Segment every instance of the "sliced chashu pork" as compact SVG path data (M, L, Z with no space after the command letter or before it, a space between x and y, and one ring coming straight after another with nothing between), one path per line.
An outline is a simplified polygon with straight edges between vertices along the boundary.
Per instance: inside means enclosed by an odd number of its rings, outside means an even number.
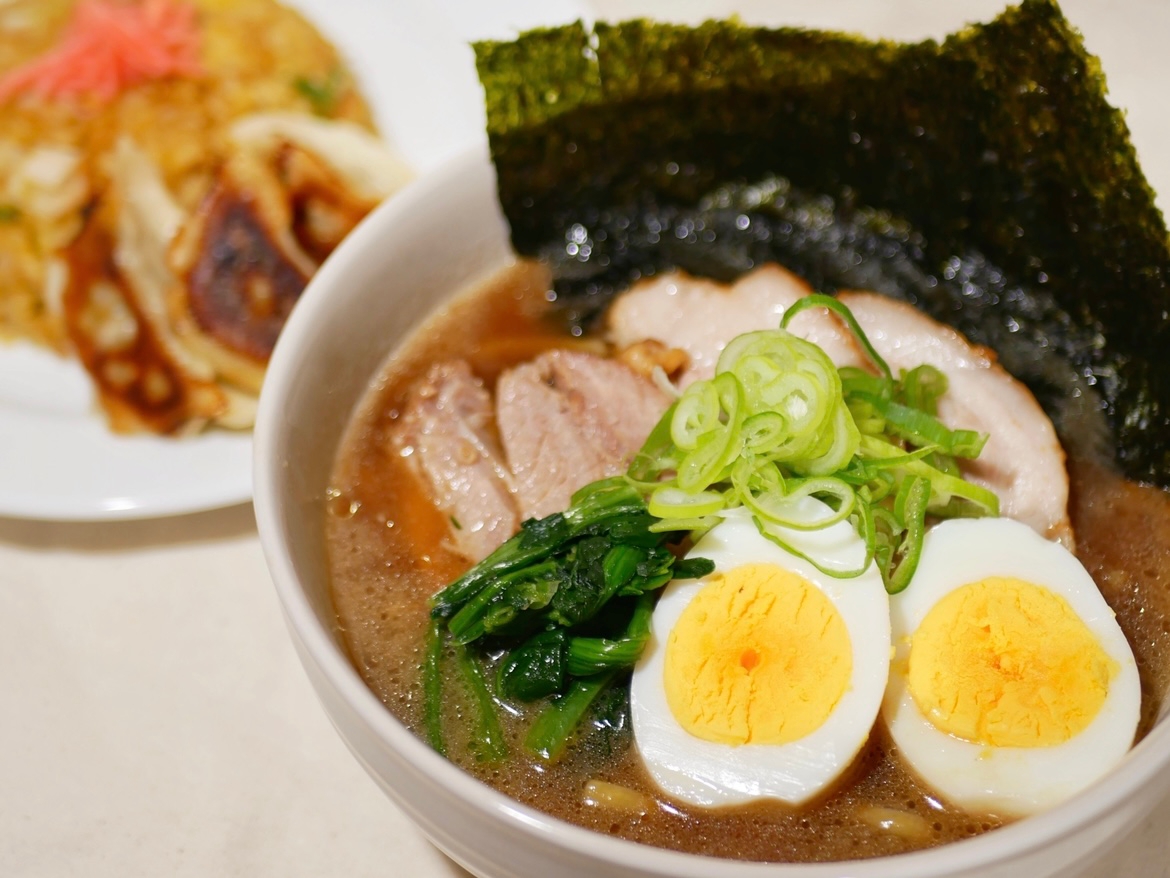
M962 336L906 304L873 293L849 293L839 297L852 308L877 349L895 370L930 363L949 376L951 391L940 403L940 419L951 428L967 428L988 432L991 437L978 461L962 464L966 476L998 493L1003 514L1023 521L1043 535L1072 547L1073 539L1067 512L1068 484L1064 453L1049 420L1030 392L997 364L991 351L970 345ZM648 337L687 351L693 362L678 384L712 376L719 352L737 334L777 326L784 309L810 291L803 281L777 266L767 265L752 272L729 286L675 272L645 281L618 298L610 309L608 324L611 339L626 346ZM837 319L822 310L799 315L791 324L794 332L822 346L837 365L870 366Z
M663 391L619 361L579 352L555 349L502 374L497 385L497 422L523 518L544 516L567 509L572 492L590 482L623 472L671 401Z
M692 361L677 382L682 388L697 380L712 378L720 352L731 339L745 332L778 327L785 310L812 291L805 281L775 264L767 264L747 274L730 286L678 272L665 273L637 284L613 302L607 318L609 339L622 348L650 338L686 352ZM789 330L821 346L838 365L862 365L863 358L852 338L825 309L813 309L795 317Z
M436 364L412 389L391 440L397 451L414 463L437 507L447 515L451 523L451 539L456 550L473 561L479 561L516 531L519 521L508 472L494 430L494 412L490 394L462 360Z
M875 348L894 372L924 364L932 365L948 376L949 390L939 401L939 417L948 427L973 429L990 434L987 444L977 460L961 464L965 477L998 493L1002 514L1030 525L1038 533L1072 547L1073 537L1067 510L1069 489L1063 450L1051 422L1028 389L999 366L992 351L969 343L960 333L937 322L910 305L875 293L843 293L838 298L851 309Z

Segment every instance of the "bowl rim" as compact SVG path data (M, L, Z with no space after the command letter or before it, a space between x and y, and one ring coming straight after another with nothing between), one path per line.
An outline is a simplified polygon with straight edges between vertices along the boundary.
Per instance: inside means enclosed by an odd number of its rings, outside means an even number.
M725 878L824 878L841 873L843 864L854 878L926 878L961 864L965 871L989 867L1052 844L1072 834L1119 805L1156 774L1170 767L1170 720L1157 723L1104 778L1058 806L981 835L913 852L867 859L811 863L750 862L685 853L610 836L558 819L506 796L454 765L407 729L373 693L315 613L283 537L280 502L284 466L275 453L281 442L280 418L289 408L295 364L313 339L325 313L346 301L349 266L376 253L380 241L398 226L409 227L417 209L449 194L467 194L467 180L495 170L480 148L463 152L416 180L378 207L347 237L310 282L282 332L271 359L260 399L254 437L254 508L261 544L287 625L302 647L301 662L312 660L327 683L381 742L400 753L444 790L489 817L597 863L681 878L705 878L715 863ZM503 263L485 267L484 276L502 268Z

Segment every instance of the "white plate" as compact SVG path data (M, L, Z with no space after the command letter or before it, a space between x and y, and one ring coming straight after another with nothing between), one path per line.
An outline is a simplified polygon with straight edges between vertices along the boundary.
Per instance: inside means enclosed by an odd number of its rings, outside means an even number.
M97 406L88 377L80 365L24 344L0 345L0 516L76 521L163 516L244 503L251 497L251 435L217 431L182 439L111 434ZM486 150L482 98L468 41L485 38L508 38L524 28L573 20L584 12L581 3L514 0L485 4L468 0L444 0L428 4L358 0L292 0L344 53L373 108L382 131L420 173L477 143Z
M78 364L24 343L0 347L0 514L38 519L83 520L144 517L179 513L243 502L250 498L251 435L218 431L181 440L152 436L121 436L109 432L104 417L95 409L94 394L87 374Z

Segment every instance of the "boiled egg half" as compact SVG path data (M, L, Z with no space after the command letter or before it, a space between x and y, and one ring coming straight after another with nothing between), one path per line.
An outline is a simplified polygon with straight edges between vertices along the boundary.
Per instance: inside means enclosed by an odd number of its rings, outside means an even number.
M871 563L860 576L841 578L820 571L808 558L831 570L862 567L866 548L847 521L819 529L776 528L791 552L762 536L747 510L732 510L694 546L691 555L712 559L716 570L704 578L669 583L653 614L651 640L633 674L630 693L633 736L640 754L653 780L671 797L697 806L722 806L769 798L799 805L823 792L854 761L875 723L887 681L891 653L888 600L880 575ZM794 503L789 519L809 526L830 513L827 506L810 497Z
M1133 744L1140 708L1140 684L1134 656L1112 612L1084 567L1063 547L1040 537L1028 526L1006 518L944 521L926 534L918 568L906 590L890 599L895 655L883 713L899 755L930 786L953 803L971 811L1023 816L1052 806L1092 784L1118 762Z

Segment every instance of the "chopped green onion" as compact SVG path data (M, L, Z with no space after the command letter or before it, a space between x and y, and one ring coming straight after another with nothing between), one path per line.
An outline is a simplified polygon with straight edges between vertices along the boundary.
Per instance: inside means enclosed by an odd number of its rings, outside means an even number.
M691 388L698 388L697 395L707 395L706 391L711 390L718 401L720 413L708 430L693 439L693 445L679 462L677 480L679 487L687 491L701 491L718 479L724 468L735 458L739 451L738 441L744 414L743 387L734 375L719 374L709 382L697 382ZM679 401L675 417L687 402L691 387Z
M915 565L927 514L939 517L999 514L995 493L962 478L955 458L975 459L988 438L974 431L948 428L937 417L938 399L947 391L947 377L931 365L921 365L895 378L847 307L831 297L813 295L787 309L780 329L746 333L733 339L720 354L714 379L692 383L657 425L629 469L630 482L650 496L650 512L661 520L648 528L654 532L688 529L696 538L721 520L724 509L746 506L766 537L796 555L789 531L819 529L848 520L865 543L867 560L876 560L886 585L900 585ZM795 315L814 307L825 307L843 320L880 374L852 367L835 368L821 349L785 330ZM811 521L796 512L796 502L811 496L825 503L829 511ZM805 558L824 572L841 577L858 576L862 569L837 570L817 559Z
M973 458L979 455L987 439L987 435L968 430L950 430L932 414L889 400L859 392L854 394L853 399L864 401L884 420L887 431L920 447L930 445L940 448L945 454L966 458Z
M998 496L990 490L961 478L944 473L920 460L906 464L905 469L908 474L924 477L930 482L931 490L930 512L936 515L948 507L954 499L968 501L973 507L967 511L967 516L981 515L996 516L1000 514Z
M867 544L867 553L861 565L854 567L838 567L830 564L822 563L825 559L817 559L803 552L794 546L779 530L781 526L765 521L757 516L753 516L756 527L763 536L787 552L805 561L826 575L841 579L848 579L855 578L863 574L868 568L872 560L872 555Z
M663 519L648 526L652 533L662 533L689 532L692 538L696 540L704 533L722 520L717 513L710 516L694 518L675 518Z
M905 533L900 547L901 557L893 571L886 580L887 591L891 594L898 594L906 588L918 566L925 530L925 518L931 491L928 479L916 476L905 480L900 488L894 504L894 517L905 525Z
M677 450L671 435L671 430L679 402L678 399L670 405L631 462L627 475L632 484L644 491L652 490L661 473L677 469L677 458L673 455Z
M856 502L856 493L849 485L840 479L828 478L816 478L789 482L786 490L773 491L756 494L749 490L740 489L739 496L745 506L766 522L793 530L819 530L849 518ZM790 514L801 500L810 496L816 496L819 500L829 496L837 502L836 512L830 505L829 513L810 521L804 516L791 518Z
M860 394L889 398L894 388L894 382L889 378L884 378L853 366L844 366L839 368L843 394L847 399Z
M949 382L945 374L936 368L926 363L904 373L901 380L903 400L907 405L933 416L937 415L937 402L947 391Z
M835 298L822 294L813 294L802 298L787 309L783 316L781 326L786 329L793 318L802 311L817 307L825 307L843 320L870 360L878 369L882 376L888 379L892 377L890 368L874 348L849 308Z
M648 500L648 509L650 514L662 519L674 517L683 518L699 518L722 510L726 505L726 499L722 494L712 491L702 491L691 493L668 484L655 489Z
M670 424L670 436L675 445L684 452L696 449L700 438L722 427L719 394L713 382L698 382L694 392L684 394L675 405Z

